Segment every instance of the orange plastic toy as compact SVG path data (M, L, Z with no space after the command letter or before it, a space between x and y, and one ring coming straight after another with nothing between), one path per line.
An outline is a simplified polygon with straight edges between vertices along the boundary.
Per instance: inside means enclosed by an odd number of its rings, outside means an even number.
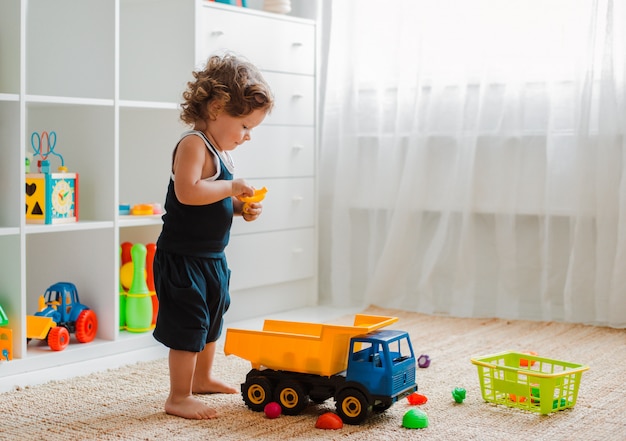
M534 366L536 360L520 359L520 365L521 367L525 367ZM527 354L532 356L536 356L538 355L537 352L531 351L525 351L521 353Z
M238 199L243 202L246 203L253 203L262 201L264 199L267 192L267 188L265 187L260 188L262 189L256 189L253 196L239 196Z

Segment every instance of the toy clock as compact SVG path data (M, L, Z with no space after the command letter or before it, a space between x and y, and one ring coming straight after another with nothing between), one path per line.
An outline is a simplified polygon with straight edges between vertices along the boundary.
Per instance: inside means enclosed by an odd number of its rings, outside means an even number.
M78 221L78 200L79 178L78 173L27 173L26 178L26 223L42 223L47 224L68 223Z
M54 224L78 222L78 201L79 177L77 173L68 173L64 163L63 156L55 151L56 141L56 131L45 132L33 132L31 136L31 143L33 150L33 158L40 157L37 163L40 173L26 173L25 186L26 223ZM51 172L49 159L50 155L60 158L61 165L55 173ZM30 168L30 160L27 160L27 172Z

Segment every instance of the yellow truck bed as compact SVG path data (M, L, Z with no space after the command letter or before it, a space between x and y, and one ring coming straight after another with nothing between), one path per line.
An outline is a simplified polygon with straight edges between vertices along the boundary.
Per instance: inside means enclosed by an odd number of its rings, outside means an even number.
M236 355L251 362L253 368L258 369L264 367L276 370L283 370L327 376L336 374L346 369L350 338L355 336L368 333L396 322L399 318L393 317L358 314L355 317L353 326L272 320L265 320L263 330L227 329L224 351L226 355Z

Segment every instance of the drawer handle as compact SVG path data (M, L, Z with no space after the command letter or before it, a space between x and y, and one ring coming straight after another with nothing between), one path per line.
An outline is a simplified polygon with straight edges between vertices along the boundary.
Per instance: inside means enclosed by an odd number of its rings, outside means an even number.
M292 46L295 47L302 47L303 45L303 43L298 41L296 41L292 43Z
M217 37L224 35L224 32L220 30L214 30L216 31L212 31L211 34L212 36Z
M303 198L305 197L301 196L295 195L297 196L293 196L292 199L293 202L299 202L305 199Z
M292 147L293 150L298 151L302 150L304 149L304 145L300 144L294 144Z
M294 92L292 97L295 99L300 99L304 97L304 95L302 93L298 92Z
M303 251L303 249L299 247L297 248L295 248L292 250L293 254L301 254Z

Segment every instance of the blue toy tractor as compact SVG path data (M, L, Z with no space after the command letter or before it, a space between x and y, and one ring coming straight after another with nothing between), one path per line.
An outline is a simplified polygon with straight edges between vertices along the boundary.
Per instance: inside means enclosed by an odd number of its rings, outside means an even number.
M39 311L33 315L27 316L27 340L34 339L45 339L52 350L60 351L66 348L70 340L70 333L75 333L76 339L82 343L90 342L95 338L98 324L95 312L85 305L80 303L76 287L73 283L65 282L59 282L49 287L40 298Z

